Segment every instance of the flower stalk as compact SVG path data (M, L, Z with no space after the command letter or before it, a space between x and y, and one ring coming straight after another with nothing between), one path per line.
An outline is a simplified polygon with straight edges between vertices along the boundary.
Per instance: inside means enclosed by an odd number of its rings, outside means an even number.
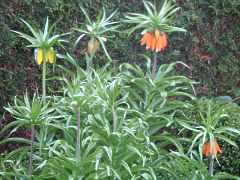
M212 176L213 176L214 168L214 154L210 154L209 157L209 175Z
M114 106L113 104L112 109L113 123L113 131L114 133L117 129L117 116L116 111Z
M87 68L87 72L90 73L90 72L93 67L93 58L95 57L95 53L91 53L90 56L86 56L86 62Z
M42 69L42 100L44 106L46 103L46 71L47 67L46 60L46 51L47 50L43 49L43 53L42 62L43 62ZM43 133L41 134L40 143L40 156L42 153L42 147L44 140L44 133L46 129L46 127L47 126L43 125Z
M80 109L81 108L76 108L77 124L76 140L76 158L79 162L80 161L81 153L81 119L80 114L81 116Z
M43 50L43 59L42 74L42 94L43 104L47 103L46 102L46 68L47 70L46 61L46 57L45 59L46 55L45 57L46 52L47 51Z
M157 60L158 56L157 58L157 52L154 52L153 56L153 60L152 73L152 78L154 79L156 77L157 65Z
M34 141L35 131L35 127L33 123L31 126L31 143L30 148L29 163L29 175L32 176L33 168L33 149Z

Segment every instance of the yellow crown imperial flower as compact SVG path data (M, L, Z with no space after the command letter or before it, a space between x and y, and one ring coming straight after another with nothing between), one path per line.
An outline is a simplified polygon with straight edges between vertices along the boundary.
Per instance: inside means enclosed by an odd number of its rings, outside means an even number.
M45 57L46 62L53 63L55 63L56 59L56 54L53 48L48 49L46 50L42 48L39 48L35 49L35 59L38 65L41 65Z
M55 63L56 59L56 54L53 48L49 48L51 49L46 50L46 62L48 62L52 64L53 63Z
M42 48L39 48L35 49L35 59L38 65L40 65L43 61L44 52Z

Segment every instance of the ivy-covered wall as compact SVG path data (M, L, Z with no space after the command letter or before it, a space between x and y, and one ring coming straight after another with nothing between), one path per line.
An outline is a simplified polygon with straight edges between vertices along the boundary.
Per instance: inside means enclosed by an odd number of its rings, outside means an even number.
M169 35L169 45L166 51L162 53L159 59L159 63L168 63L174 61L184 61L191 69L176 68L178 72L184 74L200 83L196 87L196 91L199 96L205 95L212 96L223 96L228 95L234 98L240 96L240 0L174 0L182 9L178 15L177 25L184 27L189 31L186 33L175 33ZM100 12L102 7L105 7L109 13L118 8L117 20L121 19L126 12L139 12L143 10L143 5L141 0L37 0L0 0L0 112L3 112L3 106L7 104L15 95L24 93L27 89L30 93L40 88L40 70L33 59L33 51L24 47L27 43L23 40L18 38L9 30L27 31L23 25L19 20L22 18L35 25L43 24L47 16L50 18L51 22L57 22L56 29L57 32L70 32L73 28L81 25L84 21L84 17L79 8L80 3L84 6L94 19ZM129 37L124 33L128 26L123 25L119 34L115 34L112 40L107 43L108 49L115 63L119 64L123 62L138 63L143 63L144 59L138 54L145 53L145 49L139 45L140 33L137 33ZM67 51L74 55L84 66L83 57L86 45L84 41L75 49L72 48L78 34L74 33L68 37L70 43L66 45L66 50L60 49L59 52L64 53ZM98 57L94 63L98 65L104 64L107 60L102 52L99 52ZM237 174L236 168L230 169L231 162L225 166L220 167L224 170ZM162 0L154 0L158 3ZM52 81L54 87L56 83Z

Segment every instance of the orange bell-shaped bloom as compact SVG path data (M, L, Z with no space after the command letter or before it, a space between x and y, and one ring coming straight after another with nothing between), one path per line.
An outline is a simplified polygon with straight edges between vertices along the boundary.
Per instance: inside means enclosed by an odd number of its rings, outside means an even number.
M145 45L146 43L146 47L147 49L152 48L152 44L154 40L154 35L153 37L152 33L146 32L141 39L141 45Z
M147 42L147 38L148 40L151 35L151 34L147 32L145 33L144 34L141 39L141 45L145 45Z
M151 49L152 51L159 52L165 49L167 45L167 37L166 33L162 32L158 31L160 30L155 30L155 32L154 33L150 32L148 32L144 33L143 37L141 39L141 45L145 45L146 43L146 49Z
M151 50L154 51L156 47L156 42L157 44L156 38L153 36L150 46Z
M209 142L205 143L202 148L202 154L206 156L213 155L215 155L219 153L222 153L222 151L219 145L215 139L214 141L214 145L213 143L211 147L211 144Z

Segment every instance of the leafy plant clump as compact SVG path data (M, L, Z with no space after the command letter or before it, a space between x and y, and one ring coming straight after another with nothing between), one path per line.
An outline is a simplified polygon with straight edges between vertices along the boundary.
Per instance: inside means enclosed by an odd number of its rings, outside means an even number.
M61 39L64 34L53 35L55 24L51 26L47 17L43 30L31 25L27 21L21 20L32 34L28 35L20 31L10 30L30 43L29 47L35 48L34 60L42 69L42 91L31 93L26 90L24 94L16 96L4 108L11 116L13 120L3 119L0 123L0 146L5 148L9 145L16 144L12 149L3 150L0 159L0 177L4 179L74 179L112 179L120 180L130 179L134 180L141 179L149 180L166 179L239 179L239 177L220 171L221 157L228 145L238 148L237 141L240 135L240 128L232 126L230 122L237 119L236 110L238 105L231 102L226 102L210 98L202 98L196 97L195 87L197 83L186 76L177 74L177 68L192 70L187 64L179 61L164 64L159 58L167 46L170 39L167 33L187 31L175 24L176 12L181 9L169 0L165 0L161 5L147 1L143 1L144 13L131 12L125 15L123 19L117 20L117 11L108 14L105 8L96 18L90 17L90 13L80 3L80 10L86 19L86 23L82 23L76 28L70 28L74 31L66 34L79 33L74 46L68 49L74 49L78 46L83 46L84 55L81 59L86 61L86 69L82 64L71 52L65 52L67 48L60 42L72 42ZM153 51L153 59L143 54L138 55L140 60L145 60L141 66L122 62L117 68L113 61L111 52L107 42L117 35L138 33L139 28L143 31L140 43ZM95 62L101 53L105 53L108 63L96 68ZM122 24L134 25L129 30L121 32ZM51 81L58 82L57 90L51 89ZM58 45L62 45L62 54L56 53L59 49Z

